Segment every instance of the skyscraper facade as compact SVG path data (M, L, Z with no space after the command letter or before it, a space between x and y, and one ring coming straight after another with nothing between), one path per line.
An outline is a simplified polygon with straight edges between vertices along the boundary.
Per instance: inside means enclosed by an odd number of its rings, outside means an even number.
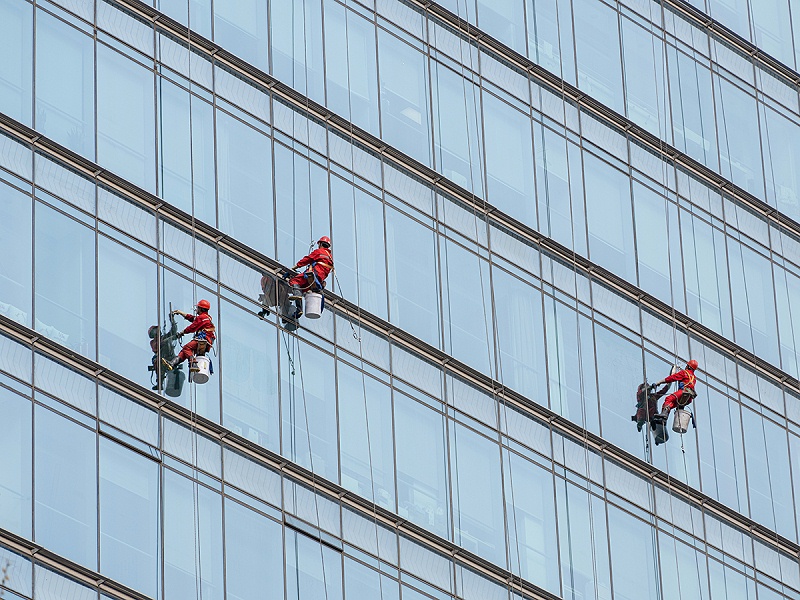
M13 599L314 600L433 600L800 598L800 182L800 8L787 0L187 0L0 0L0 519L0 597ZM332 237L335 266L321 319L302 318L296 331L258 298L324 234ZM693 428L661 445L632 422L638 385L659 380L692 358L700 362ZM206 384L159 377L159 330L168 331L170 310L190 311L200 299L209 300L217 334Z

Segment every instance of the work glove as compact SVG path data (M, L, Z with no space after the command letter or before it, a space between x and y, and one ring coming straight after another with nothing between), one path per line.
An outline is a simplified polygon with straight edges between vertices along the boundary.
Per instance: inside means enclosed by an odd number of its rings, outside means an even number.
M289 280L293 273L289 270L285 270L282 274L281 277L285 280Z

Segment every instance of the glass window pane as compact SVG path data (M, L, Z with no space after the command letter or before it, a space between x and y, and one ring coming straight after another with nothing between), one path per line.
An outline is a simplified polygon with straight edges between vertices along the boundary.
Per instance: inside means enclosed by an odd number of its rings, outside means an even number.
M432 276L431 267L437 260L435 235L432 231L396 210L387 207L386 213L388 276L390 311L390 320L404 330L436 347L440 347L439 296L437 278Z
M286 583L287 597L299 600L319 600L323 598L330 600L342 600L342 555L332 549L293 530L286 529L285 544L286 568Z
M0 8L0 39L4 40L4 58L0 65L0 111L26 125L31 126L32 92L33 6L26 2L11 3L6 1Z
M221 370L223 411L223 425L234 432L266 448L279 452L279 444L278 349L277 328L264 324L254 336L253 317L228 302L221 302L221 320L225 326L225 336L219 344L220 360L225 359L225 368Z
M507 567L506 543L499 449L497 444L456 423L450 429L450 455L453 473L454 542L502 567Z
M154 86L153 73L105 46L99 43L97 54L97 110L98 160L101 164L150 192L155 192L155 141Z
M243 0L235 3L219 2L214 3L214 41L234 54L264 71L269 71L268 19L267 14L268 0Z
M3 270L0 274L0 314L26 326L31 327L32 297L32 206L30 197L4 184L0 184L0 253L4 258Z
M82 410L92 415L96 414L96 380L87 377L70 368L63 364L36 353L34 357L34 383L36 388L47 392L53 396Z
M211 600L222 600L224 592L223 585L222 528L222 504L220 495L170 470L164 470L163 526L164 536L164 597L176 600L195 600L201 595L196 585L199 579L202 590L202 597Z
M332 357L302 342L293 342L291 352L294 364L289 366L285 352L281 357L281 389L283 440L283 454L307 468L311 468L317 474L336 482L340 479L338 473L337 430L334 362Z
M19 343L3 335L0 335L0 369L30 383L32 380L32 356L30 348Z
M226 586L228 600L284 600L283 556L281 550L283 545L281 525L233 501L225 499Z
M350 558L345 555L344 568L344 584L346 600L358 600L372 598L379 598L383 600L400 600L400 595L398 582Z
M327 99L327 105L329 109L374 135L379 135L376 47L374 25L333 0L326 0L324 4L325 14L325 44Z
M32 488L32 455L31 451L32 439L32 408L29 400L0 387L0 413L3 417L0 421L0 454L3 458L3 467L0 471L0 513L2 521L2 528L26 538L31 538L32 516L31 496Z
M509 533L510 569L525 579L555 594L560 594L560 581L557 552L555 500L552 475L513 452L503 451L505 501Z
M154 322L158 316L157 267L155 263L127 249L104 236L100 236L98 246L98 316L99 358L101 363L126 377L143 385L149 385L151 377L146 368L152 356L151 348L142 343L143 335Z
M338 372L338 384L342 485L390 510L395 512L395 498L392 423L392 410L390 390L387 386L340 362Z
M177 86L164 78L160 78L158 87L160 160L159 173L161 180L161 196L169 202L211 225L216 225L214 147L213 122L214 112L211 105Z
M36 203L35 222L36 226L35 249L36 270L35 279L35 329L55 341L90 358L95 359L95 233L86 227L41 203Z
M34 571L35 588L37 600L96 600L97 596L97 591L70 578L66 577L55 571L36 564Z
M100 571L110 577L153 598L157 598L160 581L159 572L159 465L101 436L100 450Z
M483 94L484 102L485 135L488 193L487 197L490 202L504 212L532 227L536 226L536 203L533 172L533 153L531 124L529 116L517 110L490 94ZM480 159L474 156L472 160Z
M428 72L424 55L386 31L379 29L378 38L380 81L382 139L412 157L427 165L431 165L430 133L428 101Z
M488 32L505 44L524 55L526 51L524 8L524 3L519 0L478 0L477 5L479 27Z
M270 41L272 48L272 73L275 77L318 102L324 104L324 72L322 38L322 13L321 0L315 0L299 4L292 2L271 1L270 6Z
M95 114L94 97L94 41L88 36L43 11L37 11L36 26L36 129L70 149L90 159L94 160L94 118Z
M481 109L480 89L464 77L437 62L433 66L433 119L435 131L436 155L436 169L446 177L468 190L482 196L485 192L482 167L483 163L482 154L480 113ZM502 200L502 195L491 199L495 203Z
M630 184L630 179L624 174L589 153L584 153L584 171L590 256L592 260L629 281L634 281L636 276Z
M501 382L541 405L547 405L547 386L541 293L501 269L495 268L491 271L495 297L503 301L503 309L496 311Z
M35 507L36 513L34 534L36 541L57 553L93 570L97 568L97 489L96 466L96 435L92 432L38 405L35 411Z
M331 197L336 270L338 281L337 293L343 293L365 310L375 314L383 319L387 318L387 296L383 204L371 195L356 189L351 184L336 177L331 177ZM333 291L334 281L329 280L328 287Z
M592 0L580 0L575 2L573 10L578 69L578 87L599 101L620 113L624 112L624 97L622 91L622 71L620 61L620 47L617 12L606 5Z
M395 392L395 419L399 515L445 538L450 539L448 489L448 472L445 451L444 417L402 394Z

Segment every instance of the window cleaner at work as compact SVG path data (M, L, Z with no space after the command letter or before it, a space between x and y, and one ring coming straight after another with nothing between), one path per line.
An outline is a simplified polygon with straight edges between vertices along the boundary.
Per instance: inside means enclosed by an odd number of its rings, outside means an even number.
M289 281L291 288L290 300L294 300L297 307L296 319L302 315L302 306L301 301L304 293L312 291L322 293L325 284L325 280L333 269L333 261L331 247L331 239L327 236L322 236L317 243L318 247L309 254L299 260L295 266L294 271L306 266L306 270L302 273L294 275ZM287 273L284 277L289 277L292 273Z
M656 419L662 419L665 423L671 409L677 407L682 408L691 403L697 395L695 391L696 378L695 371L698 367L698 362L692 358L687 364L685 369L668 376L659 382L657 382L650 387L655 388L666 383L678 382L678 389L674 392L665 398L660 415L653 417Z
M180 314L191 323L183 330L182 334L194 334L192 340L185 344L177 357L169 361L163 360L168 368L172 369L187 359L192 359L194 355L203 356L211 347L215 339L215 327L209 314L210 302L204 299L198 302L196 306L196 316L176 309L170 314Z

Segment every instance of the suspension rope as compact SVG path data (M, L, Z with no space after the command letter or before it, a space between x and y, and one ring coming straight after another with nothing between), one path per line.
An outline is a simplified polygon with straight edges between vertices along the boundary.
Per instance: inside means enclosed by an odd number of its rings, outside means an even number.
M193 520L196 590L198 599L202 600L202 568L200 520L199 509L199 469L198 465L199 445L199 434L197 430L198 405L196 385L190 387L190 420L192 441L191 446L192 472ZM196 213L194 183L193 116L192 81L191 2L187 2L187 56L188 60L187 71L189 107L189 144L190 178L189 184L191 204L192 253L192 273L193 301L197 304L196 223ZM191 367L192 357L187 362L191 377Z

